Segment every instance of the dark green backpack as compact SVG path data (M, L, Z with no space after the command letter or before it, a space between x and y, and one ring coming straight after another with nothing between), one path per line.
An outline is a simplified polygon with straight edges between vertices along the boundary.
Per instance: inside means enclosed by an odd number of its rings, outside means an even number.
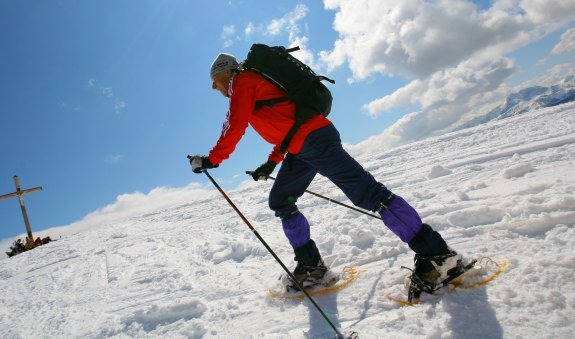
M251 70L261 75L281 89L287 95L280 97L256 102L255 111L265 106L273 107L276 103L284 101L293 101L296 105L295 123L284 139L280 147L280 152L285 153L294 134L300 126L314 116L320 114L326 116L331 112L332 98L331 92L321 81L325 80L334 83L336 82L323 76L318 76L310 67L293 57L290 53L299 50L299 46L289 49L279 46L271 47L263 44L253 44L246 59L241 65L241 70Z

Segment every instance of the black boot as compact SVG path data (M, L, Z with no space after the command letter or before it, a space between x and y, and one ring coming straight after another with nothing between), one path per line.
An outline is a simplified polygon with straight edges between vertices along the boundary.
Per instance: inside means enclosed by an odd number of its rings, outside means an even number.
M297 261L297 265L292 273L302 287L312 286L321 282L321 281L328 269L325 265L322 259L318 249L314 241L310 239L309 242L295 250L295 260Z
M460 274L463 269L462 258L460 254L449 248L444 240L439 233L435 231L427 224L423 224L422 228L414 238L408 244L411 249L416 253L414 259L415 267L410 278L409 299L416 299L420 297L421 291L431 293L435 290L436 286L449 277Z
M444 240L439 233L435 231L427 224L423 224L421 229L416 235L407 245L417 254L421 256L433 256L445 254L449 252L449 248Z

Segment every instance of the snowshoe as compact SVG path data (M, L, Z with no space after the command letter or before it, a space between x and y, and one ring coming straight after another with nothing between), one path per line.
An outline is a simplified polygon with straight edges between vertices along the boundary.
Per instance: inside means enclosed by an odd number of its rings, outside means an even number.
M300 290L298 285L306 289L310 288L314 286L324 284L324 277L327 278L326 274L329 270L320 258L320 262L313 266L307 266L299 262L296 267L292 273L296 279L297 283L288 277L289 281L287 285L289 289L296 290Z
M406 286L408 293L408 302L413 302L419 298L422 292L432 294L439 289L447 284L451 281L459 276L474 265L475 261L469 264L463 265L462 256L451 249L447 254L435 256L421 256L416 254L414 259L415 265L415 270L408 269L413 272L409 275L406 281Z
M326 274L329 270L322 259L318 249L314 241L310 239L306 244L296 249L295 250L295 261L297 261L296 267L292 273L296 281L295 281L290 277L288 277L289 281L285 284L289 289L296 290L300 290L300 286L307 289L320 284L325 284Z

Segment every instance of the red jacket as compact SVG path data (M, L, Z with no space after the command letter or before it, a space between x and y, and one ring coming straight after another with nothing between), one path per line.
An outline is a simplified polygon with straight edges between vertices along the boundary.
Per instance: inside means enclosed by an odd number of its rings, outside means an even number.
M217 143L209 154L209 159L212 164L219 164L228 157L234 151L237 144L244 134L249 123L256 132L268 142L275 145L268 159L278 164L285 156L279 152L280 145L288 131L294 123L295 103L288 101L276 103L273 108L266 106L254 112L255 101L281 97L285 95L281 90L258 74L251 71L245 71L232 77L229 90L230 102L226 121L223 125L223 131ZM290 153L298 155L306 137L311 132L332 123L322 115L318 114L301 126L294 135L287 150Z

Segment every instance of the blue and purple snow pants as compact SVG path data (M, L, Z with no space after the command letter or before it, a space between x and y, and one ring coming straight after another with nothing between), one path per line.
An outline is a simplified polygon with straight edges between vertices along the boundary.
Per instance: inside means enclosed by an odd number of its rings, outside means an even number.
M378 211L385 225L404 242L409 243L422 228L422 222L418 214L405 200L389 191L384 185L380 183L343 149L339 133L332 124L310 133L306 139L300 153L296 155L288 154L282 164L269 196L269 206L282 221L283 230L294 250L310 241L310 227L308 221L298 210L296 204L297 199L301 197L317 173L326 177L339 187L356 206L372 211Z

